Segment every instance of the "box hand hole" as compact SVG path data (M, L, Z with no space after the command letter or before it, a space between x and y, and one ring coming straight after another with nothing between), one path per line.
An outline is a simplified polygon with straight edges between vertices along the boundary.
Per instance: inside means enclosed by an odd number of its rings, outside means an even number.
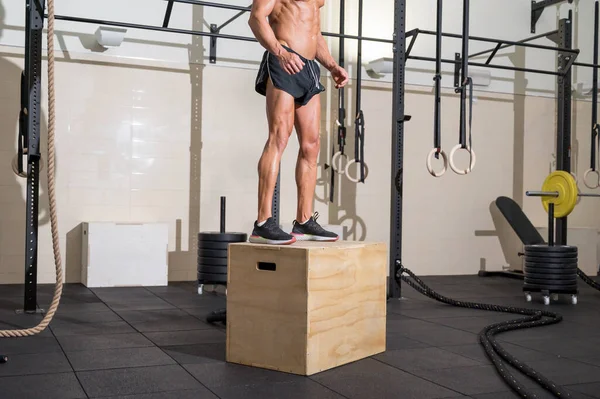
M267 262L258 262L257 267L258 270L267 271L276 271L276 265L275 263Z

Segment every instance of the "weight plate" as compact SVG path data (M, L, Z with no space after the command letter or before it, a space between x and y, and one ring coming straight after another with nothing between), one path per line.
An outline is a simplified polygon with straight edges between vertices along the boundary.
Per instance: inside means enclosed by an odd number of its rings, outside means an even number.
M230 233L208 232L199 232L198 235L198 240L201 241L224 242L232 243L233 242L243 242L247 241L247 233Z
M553 275L559 275L563 276L566 275L570 275L577 276L577 268L569 268L565 269L561 268L551 268L529 267L524 267L524 275L533 274L539 274L544 275L548 274Z
M217 266L227 266L228 262L227 258L218 258L206 257L198 256L198 264L210 265Z
M538 257L525 256L525 262L535 263L562 264L577 264L578 259L576 258L565 258L557 259Z
M531 269L535 269L540 268L540 269L567 270L571 270L576 271L577 269L577 265L576 263L568 264L559 264L547 263L529 262L525 262L525 267L527 267Z
M222 258L227 258L228 256L228 250L217 250L199 249L198 252L198 256L201 257Z
M578 257L578 253L577 252L571 253L547 253L531 251L526 251L524 254L525 256L538 257L546 259L573 259Z
M524 283L524 290L540 291L543 290L551 291L558 292L556 291L569 292L577 292L577 284L565 285L566 286L554 285L546 285L530 284Z
M524 248L525 252L530 251L534 252L555 253L570 253L577 252L578 248L576 246L562 245L551 246L540 244L534 245L526 245Z
M560 280L546 279L537 279L526 277L525 280L525 284L548 285L555 285L557 286L572 285L577 283L576 277L575 279Z
M205 241L199 240L198 245L198 249L213 250L227 250L229 246L230 242L223 242Z
M202 273L219 274L227 274L228 270L226 266L215 266L211 265L199 264L198 267L198 272Z
M576 181L571 174L565 171L555 171L546 178L542 186L542 191L554 192L558 192L558 197L546 196L541 197L542 202L544 209L548 212L550 203L554 203L554 218L562 218L568 216L574 209L577 203L578 197L578 189Z
M532 273L525 271L525 279L538 279L554 281L555 280L561 280L572 281L577 279L577 275L569 274L562 274L540 273Z
M199 283L205 284L218 283L226 283L227 281L227 275L225 274L216 274L202 273L198 273L198 279Z

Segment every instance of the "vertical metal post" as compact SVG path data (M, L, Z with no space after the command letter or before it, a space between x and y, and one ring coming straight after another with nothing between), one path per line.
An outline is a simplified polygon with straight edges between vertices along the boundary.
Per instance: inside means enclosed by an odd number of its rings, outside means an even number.
M225 196L221 196L220 201L220 233L223 233L222 234L226 232L226 198Z
M563 76L558 76L557 119L557 129L556 148L557 170L571 172L571 101L572 79L572 69L571 69ZM559 47L570 49L572 48L572 11L569 11L569 18L559 20ZM568 228L567 217L556 219L556 245L567 245L567 230ZM572 54L562 52L558 52L558 69L560 73L564 70L569 61Z
M27 90L26 95L28 99L27 104L27 155L28 159L27 166L26 216L25 257L25 279L24 312L35 312L37 299L37 258L39 179L40 145L40 120L41 110L40 106L41 90L41 71L43 28L44 22L44 1L36 0L27 0L26 4L25 51L24 79Z
M343 87L339 89L338 104L338 115L337 140L339 151L344 155L346 135L345 116L346 111L345 108L345 88ZM340 0L340 10L339 31L340 35L345 35L345 0ZM344 69L345 63L345 39L342 37L339 38L339 46L338 65ZM334 202L336 172L331 164L330 189L330 202ZM334 141L332 141L332 149L331 153L332 161L336 151Z
M554 207L554 203L550 202L552 203L549 203L548 216L548 245L550 246L554 246L555 240L555 228Z
M405 27L406 0L395 0L394 36L393 90L391 161L391 185L390 240L389 267L390 269L388 298L401 298L401 287L396 281L395 276L401 262L402 240L402 186L401 177L403 166L404 134L404 92L406 36Z

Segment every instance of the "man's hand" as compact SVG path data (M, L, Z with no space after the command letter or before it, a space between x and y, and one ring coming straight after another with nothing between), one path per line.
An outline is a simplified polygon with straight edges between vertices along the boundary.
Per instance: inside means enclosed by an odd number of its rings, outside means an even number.
M339 65L335 65L330 71L333 79L335 81L336 85L335 84L336 89L338 89L344 87L347 83L349 79L347 72L341 67Z
M281 66L288 74L292 75L300 72L303 68L305 64L297 54L284 50L277 57Z

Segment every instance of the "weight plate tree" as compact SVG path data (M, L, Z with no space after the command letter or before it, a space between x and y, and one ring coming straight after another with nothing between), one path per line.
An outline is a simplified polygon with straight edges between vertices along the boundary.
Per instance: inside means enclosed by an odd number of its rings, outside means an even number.
M525 247L524 290L528 302L532 301L531 292L542 292L545 306L550 304L550 298L552 294L570 294L573 305L577 303L577 295L578 291L577 280L577 257L578 251L576 246L570 246L530 245ZM563 255L559 258L557 255Z
M210 284L227 284L228 252L228 245L232 243L247 242L247 234L235 232L226 232L226 198L221 196L220 228L220 232L202 232L198 233L198 266L197 275L199 286L199 293L202 293L203 285Z
M576 206L579 197L600 197L600 194L588 194L579 192L575 179L571 173L561 170L550 173L542 185L542 191L527 191L526 196L537 196L542 198L542 205L548 213L548 245L525 245L524 274L524 289L527 302L532 301L531 292L540 292L543 296L544 304L549 306L551 296L556 298L560 294L571 294L571 302L576 305L578 292L577 275L585 275L578 267L578 250L576 246L562 245L555 245L555 217L563 218L572 213ZM584 279L589 285L588 280Z

